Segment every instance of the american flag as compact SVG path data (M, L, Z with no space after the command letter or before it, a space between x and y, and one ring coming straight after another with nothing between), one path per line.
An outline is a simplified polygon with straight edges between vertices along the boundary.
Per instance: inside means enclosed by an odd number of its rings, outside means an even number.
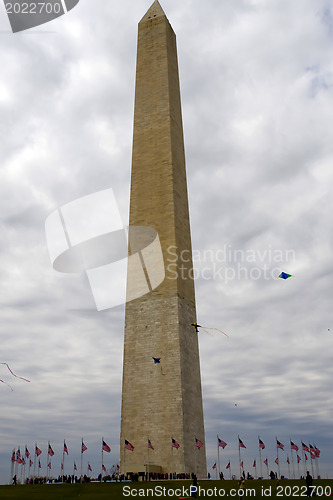
M265 446L261 439L259 439L259 448L264 449L265 449Z
M278 462L278 458L277 459L276 457L275 462L278 466L279 460Z
M224 449L227 445L227 443L223 441L223 440L218 437L217 440L218 438L218 446L223 448Z
M246 447L240 438L239 439L239 447L242 448L246 448Z
M309 449L307 445L302 442L302 450L308 452L309 452Z
M195 444L198 449L200 449L203 445L203 444L200 440L196 438L195 440Z
M308 458L307 455L305 453L305 459L307 462Z
M153 447L151 442L148 438L148 448L152 449L153 451L154 449L154 447Z
M253 465L254 469L256 466L256 460L254 460Z
M77 467L75 461L74 464L74 470L77 471Z
M81 453L82 453L87 450L87 448L83 441L82 440Z
M172 437L172 447L173 447L177 449L181 446L176 442L178 441L175 441Z
M317 458L319 458L320 454L320 450L315 446L315 453Z
M291 449L295 450L297 452L299 448L298 447L298 446L291 441L290 440L291 445Z
M48 463L48 468L51 469L51 462Z
M28 459L30 455L30 452L29 452L27 447L25 447L25 455Z
M102 470L106 472L106 469L104 465L102 465Z
M134 447L130 442L129 443L126 439L125 442L125 449L127 449L131 451L135 450L134 449Z
M66 444L64 440L64 451L63 449L64 453L66 453L68 456L68 449Z
M50 444L49 443L48 450L48 454L49 456L53 456L54 454L54 452Z
M92 469L89 463L88 464L88 470L91 471L92 471Z
M39 468L41 468L41 464L39 459L39 466L38 464Z
M103 451L110 453L111 452L111 448L106 444L104 440L103 441L102 447Z
M35 453L37 457L42 453L42 452L38 447L36 444L36 446Z
M13 451L11 460L13 464L16 460L15 455L15 451Z
M212 467L212 469L216 469L216 461Z
M26 463L24 456L21 460L21 464L23 465L27 464Z
M16 461L17 461L18 464L22 464L22 460L21 457L17 457Z
M230 467L230 461L229 461L226 467L226 469L229 469Z
M30 458L29 466L31 467L33 464L33 462Z
M290 463L290 461L288 456L287 455L287 460L286 460L289 465Z
M301 457L297 454L297 462L299 463L301 461Z
M268 462L267 457L264 461L264 463L268 468Z
M243 468L243 461L240 462L240 467Z
M16 453L16 457L19 458L21 457L20 449L19 447Z
M279 448L283 450L284 450L284 445L280 442L277 440L276 439L277 444L277 448Z

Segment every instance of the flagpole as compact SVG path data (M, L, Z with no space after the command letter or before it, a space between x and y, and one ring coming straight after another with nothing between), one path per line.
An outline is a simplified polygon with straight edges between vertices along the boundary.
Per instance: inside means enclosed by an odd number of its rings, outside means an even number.
M291 453L292 463L293 475L293 479L295 479L295 473L294 466L293 451L292 446L291 448ZM291 445L291 438L290 440L290 447Z
M104 452L103 447L104 437L102 437L102 451L101 466L101 481L102 483L103 473L103 450Z
M16 455L15 470L15 474L17 477L18 473L18 466L17 457L17 453L16 451ZM18 449L19 451L19 446Z
M125 460L126 454L126 450L125 448L123 452L124 454L124 476L126 480L126 473Z
M25 467L26 463L26 459L30 458L28 457L27 456L27 444L25 444L25 455L24 462L25 460L24 467L24 479L26 479L26 469Z
M305 451L303 449L303 443L302 445L302 457L304 465L304 479L306 476L306 464L305 455Z
M240 446L240 439L238 434L238 443L239 459L239 469L240 473L239 477L241 478L242 477L241 468L241 461Z
M196 476L196 472L197 456L196 458L197 453L197 449L195 449L194 452L194 473ZM194 436L194 441L196 444L196 439ZM195 448L197 448L196 445Z
M25 474L26 458L27 458L25 454L24 453L24 457L23 461L24 459L23 470L23 480L25 483ZM25 448L26 450L26 446L25 444ZM22 483L23 485L23 482Z
M317 479L319 479L319 459L318 461L319 456L317 454L317 450L316 452L317 448L315 444L314 443L315 451L315 455L316 457L315 462L317 475Z
M64 472L65 456L65 439L64 441L63 453L62 468L62 482L64 482L64 478L65 470Z
M219 447L220 449L219 444L219 438L217 434L217 444L218 460L218 476L220 479L220 462Z
M307 465L306 462L306 457L305 450L303 448L303 440L301 440L302 450L302 454L304 465L304 480L306 476Z
M311 465L312 473L312 477L314 477L313 461L312 454L313 456L312 447L310 443L309 442L310 446L310 455Z
M311 455L311 452L310 455L311 464L312 472L312 476L314 477L313 461L313 459Z
M255 462L255 479L257 479L257 474L256 461Z
M11 465L10 480L9 485L13 484L12 483L12 482L14 475L14 466L13 455L15 459L15 448L14 448L12 453L11 460Z
M35 447L34 462L34 480L36 476L35 472L36 466L36 454L37 442L35 442Z
M16 475L16 478L18 482L18 462L17 460L18 456L17 454L19 450L19 447L16 452L16 454L15 458L16 458L14 470L14 475Z
M80 476L80 481L82 484L82 475L83 459L83 450L82 452L83 444L83 438L82 436L81 449L81 461Z
M174 473L173 468L173 450L172 441L172 437L171 439L171 468L172 480L173 478L173 471Z
M260 473L262 478L263 478L262 465L261 447L260 446L260 437L258 434L258 442L259 448L260 464Z
M146 469L147 479L145 480L149 481L149 436L147 436L147 465Z
M229 478L231 481L231 464L229 459L230 466L229 469Z
M48 441L48 445L47 460L46 474L46 478L48 478L48 465L49 461L48 463L49 457L49 449L50 441Z
M278 477L280 480L280 467L278 455L278 451L277 436L276 438L277 453L277 457L278 473Z
M297 459L298 473L298 479L300 479L300 470L298 456L297 454Z

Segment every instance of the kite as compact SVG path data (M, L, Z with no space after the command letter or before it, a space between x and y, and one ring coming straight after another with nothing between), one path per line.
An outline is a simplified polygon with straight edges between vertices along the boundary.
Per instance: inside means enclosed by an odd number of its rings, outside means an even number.
M27 382L30 382L30 380L28 380L22 377L16 375L11 369L8 364L4 362L0 362L0 364L7 366L8 369L13 376ZM0 378L0 382L1 382L8 386L13 391L12 387L6 382L1 379Z
M199 334L199 328L202 328L207 334L212 336L212 334L208 331L206 330L213 330L217 331L221 333L227 337L229 338L229 336L227 334L220 330L216 328L209 327L203 326L200 325L195 322L194 322L190 325L193 326L195 329L197 334L198 332Z
M152 357L153 361L154 359L154 364L160 364L161 362L161 358ZM162 375L165 375L165 373L163 373L162 364L161 367L161 371Z
M285 273L286 272L281 272L281 274L277 277L285 280L288 279L290 277L294 276L293 275Z

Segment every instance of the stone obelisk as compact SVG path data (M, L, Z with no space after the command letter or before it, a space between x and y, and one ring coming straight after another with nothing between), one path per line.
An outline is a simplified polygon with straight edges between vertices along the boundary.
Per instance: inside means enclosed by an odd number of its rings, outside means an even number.
M165 280L150 293L126 303L120 455L120 472L196 473L200 476L206 475L206 459L198 339L195 329L191 324L196 321L195 295L192 268L192 256L182 120L176 42L175 34L159 2L155 1L139 23L134 123L130 211L130 226L148 226L157 231L162 248L165 270ZM134 446L134 450L124 449L125 439ZM172 447L172 438L179 444L179 448ZM203 443L200 449L196 446L196 439ZM154 449L148 448L148 438ZM160 363L155 363L154 358L160 358Z

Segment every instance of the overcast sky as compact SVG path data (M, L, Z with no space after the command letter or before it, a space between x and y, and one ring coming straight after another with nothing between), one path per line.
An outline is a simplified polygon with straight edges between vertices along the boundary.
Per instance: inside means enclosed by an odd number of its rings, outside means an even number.
M333 345L332 292L333 266L332 195L333 167L332 127L333 117L333 8L329 0L183 0L165 0L160 2L177 35L193 249L195 254L197 311L198 323L226 331L229 335L199 333L208 472L216 460L216 434L229 444L220 456L223 471L230 458L233 473L238 474L237 434L248 447L242 451L246 471L253 472L253 459L258 457L258 434L264 441L270 468L277 470L275 436L290 450L289 440L315 443L321 451L320 472L332 478ZM47 24L22 33L12 34L4 6L0 4L0 158L0 184L1 230L0 249L1 305L0 310L1 362L7 362L15 373L28 379L30 384L15 378L0 364L0 377L14 388L0 384L0 483L9 482L11 449L27 444L31 452L36 441L43 452L41 456L44 474L48 439L53 447L52 474L59 475L64 437L69 449L65 472L72 472L73 461L80 462L80 442L82 435L89 450L84 454L84 472L88 459L96 476L99 472L102 435L113 451L104 457L107 469L119 461L119 448L124 306L97 312L86 275L64 274L52 270L45 237L45 219L56 209L83 196L112 187L125 224L128 217L136 58L137 24L152 3L146 0L81 0L71 12ZM285 451L280 453L281 473L288 474ZM294 276L285 281L276 278L282 270Z

